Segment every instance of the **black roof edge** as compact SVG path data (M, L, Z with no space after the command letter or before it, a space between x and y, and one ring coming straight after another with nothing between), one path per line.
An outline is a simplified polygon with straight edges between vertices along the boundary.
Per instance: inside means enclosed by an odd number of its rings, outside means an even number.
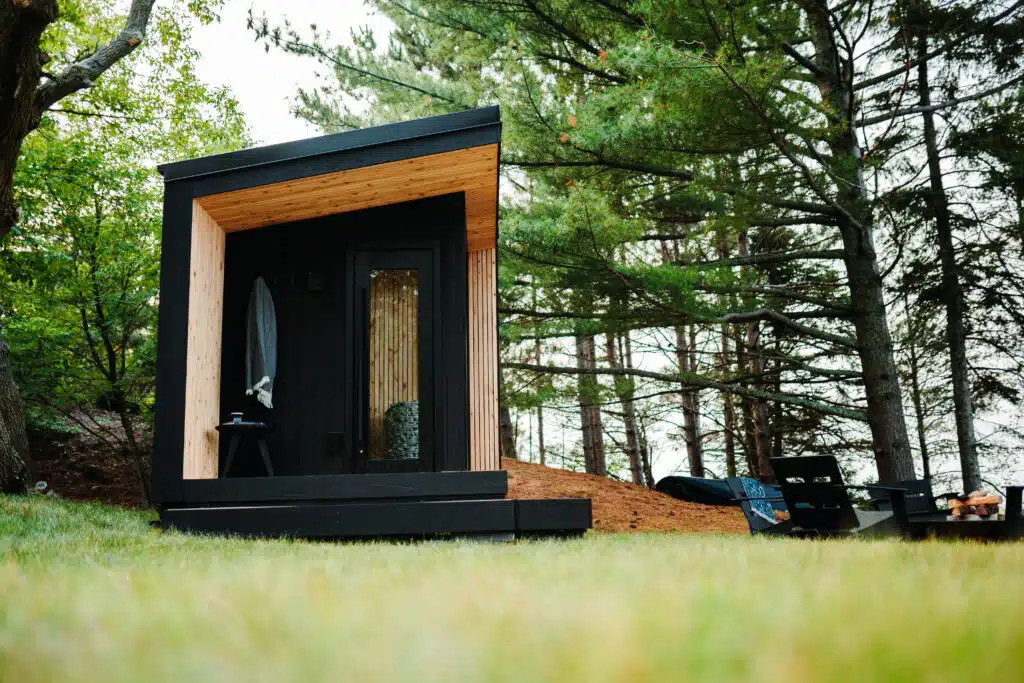
M188 160L161 164L156 167L167 182L308 158L402 141L496 125L500 125L499 106L486 107L357 130L258 147Z

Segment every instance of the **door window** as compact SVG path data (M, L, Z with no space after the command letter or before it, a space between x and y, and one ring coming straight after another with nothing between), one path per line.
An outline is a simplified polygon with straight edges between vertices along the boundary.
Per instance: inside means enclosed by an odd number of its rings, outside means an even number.
M369 428L367 456L369 460L417 460L420 453L419 406L419 331L418 327L419 305L418 275L416 269L372 269L369 273L369 337L368 350L369 372L369 403L368 410Z

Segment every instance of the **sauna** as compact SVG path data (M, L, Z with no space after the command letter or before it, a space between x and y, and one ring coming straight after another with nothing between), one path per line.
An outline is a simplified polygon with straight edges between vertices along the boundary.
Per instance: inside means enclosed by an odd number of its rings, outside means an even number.
M153 466L154 489L163 527L206 532L327 537L577 533L590 526L590 502L585 500L520 501L507 499L508 484L498 456L498 362L497 253L500 116L493 107L160 165L165 187Z

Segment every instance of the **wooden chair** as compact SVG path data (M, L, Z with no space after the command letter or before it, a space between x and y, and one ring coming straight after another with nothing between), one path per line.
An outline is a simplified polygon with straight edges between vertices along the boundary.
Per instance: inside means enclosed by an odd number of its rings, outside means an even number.
M934 496L930 481L914 479L897 482L890 487L879 484L870 485L866 487L871 497L871 502L877 511L892 511L888 490L893 487L904 489L907 511L911 519L918 520L926 517L938 519L944 519L947 513L937 507L937 501L955 498L958 494L950 492Z
M855 509L847 493L848 489L862 489L867 487L844 485L836 459L831 456L772 457L771 462L787 506L792 524L791 534L803 537L815 537L888 534L906 535L910 528L905 499L905 492L900 488L875 486L876 492L884 489L890 500L891 511L864 511Z

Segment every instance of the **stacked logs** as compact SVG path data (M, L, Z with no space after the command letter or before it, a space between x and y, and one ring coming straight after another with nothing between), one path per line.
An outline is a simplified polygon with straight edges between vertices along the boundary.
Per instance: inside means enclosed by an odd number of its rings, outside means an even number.
M982 519L987 519L998 514L999 504L999 497L991 494L987 491L982 489L950 500L949 505L951 517L958 520L967 519L967 515L974 515Z

